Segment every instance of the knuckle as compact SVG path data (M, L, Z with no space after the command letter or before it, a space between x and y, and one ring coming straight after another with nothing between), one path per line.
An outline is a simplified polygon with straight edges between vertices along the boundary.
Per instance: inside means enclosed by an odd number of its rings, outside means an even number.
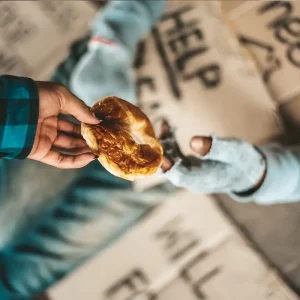
M63 110L66 105L67 99L66 94L67 96L68 91L67 87L62 84L58 83L55 83L54 89L56 93L57 97L59 101L60 106L61 110L62 108Z
M66 86L63 84L59 83L55 83L55 87L58 91L62 91L62 92L67 90Z
M61 154L60 154L57 159L57 166L62 169L66 168L65 167L64 160L65 162L64 156Z
M72 138L70 141L70 148L72 149L80 147L80 140L76 139L77 138Z

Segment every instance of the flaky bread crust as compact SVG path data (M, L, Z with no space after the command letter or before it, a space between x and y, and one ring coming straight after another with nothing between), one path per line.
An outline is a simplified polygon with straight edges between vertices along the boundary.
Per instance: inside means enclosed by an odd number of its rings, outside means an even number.
M132 181L138 178L142 178L154 174L162 164L163 149L156 137L151 122L147 117L140 109L124 100L113 96L109 96L98 101L91 109L102 122L97 125L81 124L81 133L94 154L99 156L98 159L105 169L114 175L121 178Z

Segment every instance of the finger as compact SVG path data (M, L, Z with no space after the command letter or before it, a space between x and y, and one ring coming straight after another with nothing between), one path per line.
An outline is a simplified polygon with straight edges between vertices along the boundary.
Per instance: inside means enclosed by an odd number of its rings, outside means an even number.
M261 154L250 144L241 140L233 138L220 138L213 136L210 141L204 137L195 137L192 139L191 146L194 151L202 156L203 160L204 159L214 160L226 163L238 165L242 166L248 163L252 164L263 159ZM201 140L202 142L202 148L201 145Z
M89 124L97 124L100 122L93 113L87 105L81 100L74 95L68 90L64 88L63 87L61 91L60 92L61 97L60 98L61 111L72 115L77 119L82 122Z
M95 155L90 153L80 154L82 155L73 156L65 155L53 150L50 150L46 156L41 160L40 161L46 164L62 169L72 169L81 168L85 166L95 159Z
M54 117L49 117L47 118L37 125L35 140L32 150L28 158L39 160L45 156L51 147L57 135L57 125L58 121L57 117L52 116Z
M169 125L169 123L165 120L163 120L161 126L161 134L164 134L169 132L171 128Z
M193 151L202 156L203 156L207 155L210 151L212 144L212 138L210 137L196 136L191 139L191 147Z
M159 139L166 139L168 137L173 136L173 131L172 133L171 128L169 124L166 120L163 120L160 126L159 135Z
M53 146L67 149L82 148L86 146L87 146L86 141L82 138L77 138L69 136L63 133L59 133L57 136L56 140L54 141Z
M91 149L88 146L86 142L83 138L76 138L66 135L62 133L59 133L56 139L53 144L53 147L66 151L70 153L75 154L92 153Z
M163 161L161 167L161 168L163 171L164 172L169 171L167 170L171 169L172 165L173 165L172 163L168 158L164 157L163 156Z
M81 126L73 123L69 121L63 119L59 119L58 122L58 131L70 134L71 135L80 137L81 135Z

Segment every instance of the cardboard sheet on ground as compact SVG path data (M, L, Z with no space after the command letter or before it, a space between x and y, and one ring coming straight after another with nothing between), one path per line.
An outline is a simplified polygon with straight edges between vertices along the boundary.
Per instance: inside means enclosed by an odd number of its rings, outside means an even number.
M263 78L267 85L273 96L279 103L283 103L300 94L300 87L299 83L300 75L300 46L299 42L300 10L300 1L243 1L245 2L231 10L228 7L226 15L233 25L235 31L242 45L249 50L261 71ZM226 7L226 1L224 1L222 6Z
M92 259L68 277L49 290L48 294L51 300L148 300L152 299L175 300L220 299L229 300L272 300L286 300L299 299L285 285L271 268L266 265L259 256L247 245L233 226L223 215L209 197L205 196L193 195L187 192L180 192L152 214L145 219L113 246L107 249L103 253Z
M48 78L57 65L67 53L70 42L87 32L90 21L96 13L94 7L87 3L79 1L55 1L48 0L44 1L4 1L0 3L0 75L5 73L32 77L35 79L44 80Z
M228 23L221 12L220 1L171 1L164 16L145 43L140 46L137 59L138 91L141 107L156 125L161 118L167 118L173 126L177 128L177 135L179 143L185 152L189 153L189 140L194 135L207 135L215 133L221 136L234 136L246 139L251 142L261 142L269 139L280 131L279 120L275 112L276 106L263 83L259 73L228 27ZM157 176L150 179L136 181L136 189L143 189L156 182Z

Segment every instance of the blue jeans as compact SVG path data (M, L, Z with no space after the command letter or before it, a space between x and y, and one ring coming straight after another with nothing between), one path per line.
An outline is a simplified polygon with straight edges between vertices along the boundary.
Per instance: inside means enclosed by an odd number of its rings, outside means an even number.
M169 185L162 185L142 193L134 192L131 183L111 175L96 161L81 170L71 171L58 170L29 160L23 161L8 161L0 160L1 169L0 186L1 195L0 208L0 299L26 299L50 286L66 275L88 258L97 253L111 243L134 224L150 209L164 200L169 193L176 190Z

